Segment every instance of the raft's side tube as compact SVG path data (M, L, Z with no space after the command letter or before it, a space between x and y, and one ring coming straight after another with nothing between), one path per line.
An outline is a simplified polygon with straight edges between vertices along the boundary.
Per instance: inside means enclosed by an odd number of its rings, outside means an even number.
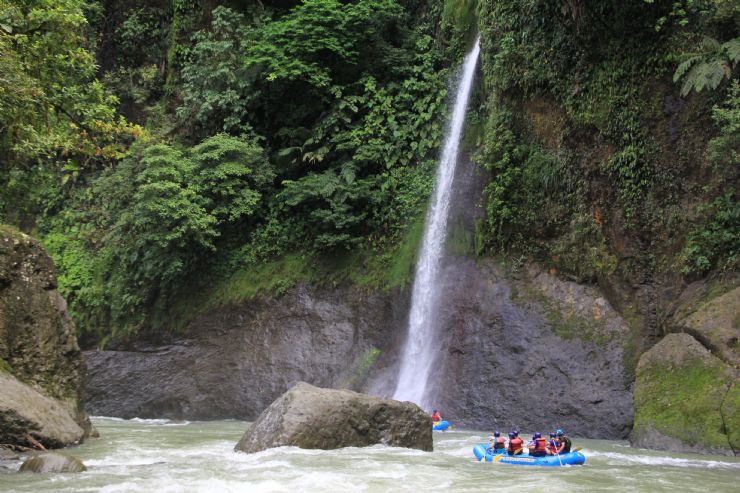
M535 457L527 455L522 455L512 456L508 454L497 454L495 455L488 451L484 445L477 445L473 448L473 452L479 462L490 462L502 464L507 464L535 466L558 467L562 465L579 465L585 463L585 456L579 452L573 452L562 454L555 456Z
M445 420L437 422L433 422L433 431L444 431L448 429L450 425L451 424L447 421Z

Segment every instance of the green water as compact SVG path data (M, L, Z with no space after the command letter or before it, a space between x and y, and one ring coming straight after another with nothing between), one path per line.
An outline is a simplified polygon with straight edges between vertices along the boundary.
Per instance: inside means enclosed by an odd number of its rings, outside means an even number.
M0 470L0 492L158 492L304 492L346 491L359 492L411 491L476 491L516 487L520 491L716 492L740 491L740 459L710 456L670 454L629 448L625 442L595 440L575 440L575 446L582 446L587 459L585 466L549 468L496 465L475 462L472 446L486 441L487 433L467 431L435 433L434 453L382 446L323 451L282 448L251 454L233 453L233 447L247 427L248 423L232 421L178 423L165 420L123 420L96 418L94 422L102 437L64 451L81 459L90 468L86 473L42 475L16 472L20 462L7 463Z

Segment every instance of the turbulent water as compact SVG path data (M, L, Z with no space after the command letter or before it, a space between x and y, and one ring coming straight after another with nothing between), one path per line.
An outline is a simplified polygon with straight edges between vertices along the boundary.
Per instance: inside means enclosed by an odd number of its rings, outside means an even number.
M393 397L395 399L415 402L423 407L427 404L424 400L427 382L433 360L436 308L441 301L437 280L446 236L453 178L458 158L458 151L465 119L466 110L473 82L480 48L477 38L474 46L464 61L459 81L453 110L437 172L433 196L427 213L424 236L417 262L410 309L407 340L402 357L398 381Z
M433 453L381 446L322 451L285 447L254 454L235 453L232 449L249 424L233 421L179 423L166 420L129 420L95 418L94 422L102 436L65 452L80 458L90 469L85 473L40 475L14 472L21 463L4 463L0 470L0 491L5 492L184 492L305 492L348 491L356 492L421 491L479 492L486 489L519 488L523 491L572 492L612 491L617 492L736 492L740 475L740 460L720 457L668 454L629 448L624 442L575 439L575 446L583 446L587 461L584 466L549 468L496 465L475 462L471 447L486 440L486 433L461 431L436 433Z

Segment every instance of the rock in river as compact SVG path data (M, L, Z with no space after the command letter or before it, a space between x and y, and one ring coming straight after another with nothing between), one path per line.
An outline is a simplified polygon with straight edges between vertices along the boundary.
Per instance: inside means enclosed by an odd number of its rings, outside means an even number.
M352 446L359 447L380 444L432 451L432 426L430 417L414 403L382 399L346 390L336 390L319 388L300 382L275 401L264 411L236 445L235 450L250 453L281 446L294 446L310 449L333 449Z
M87 467L77 458L65 455L53 453L44 453L30 458L23 463L19 472L52 473L75 472L82 472L87 470Z

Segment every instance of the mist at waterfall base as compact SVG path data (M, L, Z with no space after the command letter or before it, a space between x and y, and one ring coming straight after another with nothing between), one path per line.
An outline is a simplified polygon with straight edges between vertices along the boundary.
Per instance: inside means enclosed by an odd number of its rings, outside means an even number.
M427 213L422 245L417 260L409 315L407 339L402 354L398 379L393 399L415 402L424 408L430 408L429 403L425 401L428 379L433 362L438 305L443 301L437 280L444 251L453 182L465 120L467 106L472 88L480 49L478 38L466 57L462 66L456 92L456 96L437 171L434 189Z
M0 491L21 493L42 491L114 493L137 492L313 492L342 491L365 492L414 491L478 492L486 488L524 488L528 491L569 492L611 491L616 492L674 492L736 491L740 467L740 459L734 458L673 454L629 448L625 442L575 439L575 445L584 447L588 462L583 466L552 468L505 466L476 462L472 453L473 445L487 442L488 433L467 431L434 434L434 453L381 446L326 451L281 447L254 454L235 453L232 448L250 424L238 421L176 422L165 420L125 420L109 418L93 418L102 437L62 451L80 458L89 468L85 473L53 474L16 473L20 462L0 462L0 479Z

